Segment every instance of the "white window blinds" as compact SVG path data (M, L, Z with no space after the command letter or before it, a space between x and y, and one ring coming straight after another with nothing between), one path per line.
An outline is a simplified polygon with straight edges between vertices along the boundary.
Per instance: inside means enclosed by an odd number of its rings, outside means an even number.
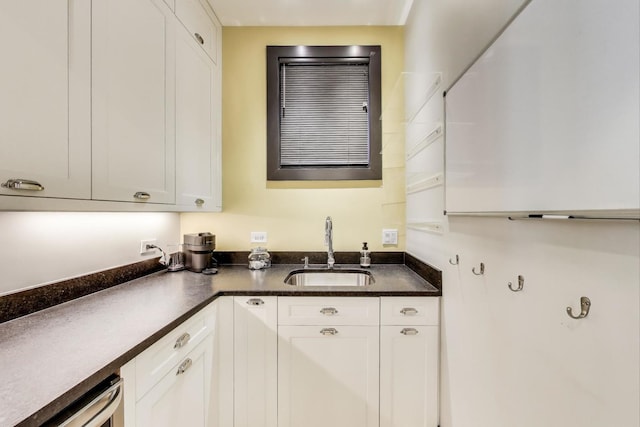
M369 152L369 75L368 64L356 63L281 63L280 68L280 165L288 166L368 166L370 157Z

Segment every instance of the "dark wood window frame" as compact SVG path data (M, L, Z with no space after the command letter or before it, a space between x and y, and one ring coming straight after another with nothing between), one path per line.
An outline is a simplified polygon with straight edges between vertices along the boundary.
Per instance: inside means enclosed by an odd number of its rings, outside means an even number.
M381 113L381 46L267 46L267 180L382 180L382 133L380 117ZM284 60L328 62L352 61L356 58L367 58L369 65L369 101L368 105L369 123L369 164L365 166L281 166L280 161L280 64Z

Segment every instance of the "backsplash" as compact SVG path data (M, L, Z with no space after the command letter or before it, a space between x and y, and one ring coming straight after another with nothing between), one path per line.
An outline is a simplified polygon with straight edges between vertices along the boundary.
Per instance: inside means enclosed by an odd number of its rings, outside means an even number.
M0 297L0 323L6 322L57 305L154 273L164 270L164 266L158 262L159 258L151 259L82 276L5 295ZM421 277L440 290L442 290L442 272L410 255L403 252L371 252L372 264L404 264ZM309 256L309 264L326 264L327 252L291 252L279 251L270 253L272 264L299 264L302 268L304 256ZM220 265L247 265L249 252L245 251L237 252L223 251L214 252L214 256ZM336 264L358 264L360 252L335 252Z

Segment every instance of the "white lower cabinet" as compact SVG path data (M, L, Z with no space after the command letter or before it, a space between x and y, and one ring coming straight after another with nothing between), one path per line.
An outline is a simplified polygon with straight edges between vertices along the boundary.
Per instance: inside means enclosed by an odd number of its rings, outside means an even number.
M438 359L438 326L380 326L380 427L436 427L438 423Z
M438 386L439 358L439 298L393 297L383 297L381 301L380 354L380 427L438 427L439 412Z
M278 301L277 297L234 297L234 316L233 320L234 334L234 427L275 427L277 423L277 372L278 342L277 327Z
M209 396L213 347L212 345L213 337L209 336L183 359L180 364L164 376L136 405L136 426L171 427L182 426L197 427L206 425Z
M125 426L130 427L182 426L199 427L437 427L438 420L439 297L319 297L229 296L219 298L122 367L121 374L125 381Z
M211 394L213 379L214 346L215 302L194 315L121 368L120 373L124 380L124 422L126 427L173 427L177 426L204 427L210 425L211 414L215 407Z
M378 365L379 339L377 326L335 326L280 326L278 331L280 340L278 348L278 427L320 427L324 426L365 427L378 427L379 371Z

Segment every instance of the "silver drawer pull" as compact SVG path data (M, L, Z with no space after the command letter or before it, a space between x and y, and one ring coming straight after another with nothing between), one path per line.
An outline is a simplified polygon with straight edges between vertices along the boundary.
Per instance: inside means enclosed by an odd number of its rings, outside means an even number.
M179 349L185 346L189 341L191 337L189 333L185 333L178 337L174 345L174 349Z
M44 187L36 181L29 180L23 179L10 179L0 185L5 188L17 190L40 191L44 191Z
M192 360L189 358L188 358L179 366L177 370L176 375L180 375L186 372L192 365Z
M133 197L140 200L147 200L151 197L149 193L143 192L136 192Z
M205 202L203 199L199 198L195 200L195 204L198 206L202 206Z
M338 331L334 328L323 328L320 332L322 335L327 336L332 336L338 334Z
M324 315L331 316L338 314L338 310L336 308L332 307L325 307L320 310L320 313Z
M248 306L249 305L257 306L265 304L263 303L265 302L261 299L257 298L252 298L247 301Z
M406 307L400 310L400 312L401 314L406 315L414 315L418 314L418 310L414 308L410 307Z
M197 41L202 45L204 45L204 40L202 36L198 33L194 33L194 35Z
M403 328L400 332L404 335L416 335L420 332L414 328Z

